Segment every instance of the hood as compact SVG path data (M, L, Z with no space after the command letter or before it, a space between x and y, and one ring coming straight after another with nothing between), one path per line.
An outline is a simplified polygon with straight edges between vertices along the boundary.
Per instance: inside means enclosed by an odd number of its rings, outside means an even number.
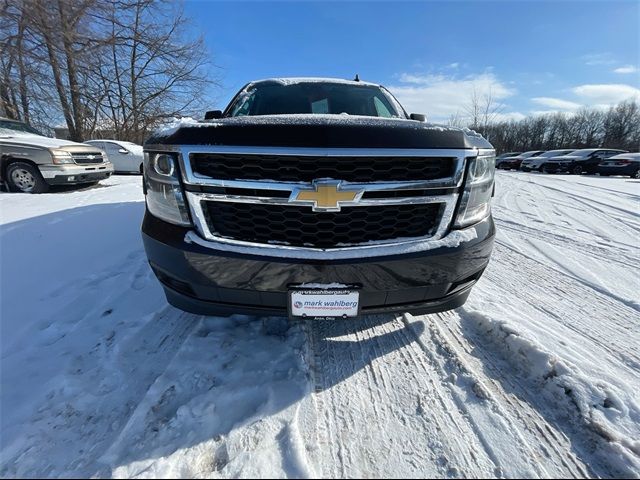
M204 145L253 146L309 147L324 148L394 148L437 149L494 148L483 137L471 130L433 125L411 120L343 115L327 115L302 114L298 115L279 115L225 118L209 122L181 121L153 134L144 145L179 145L183 144Z
M5 142L13 144L31 146L38 146L44 148L52 148L75 147L81 146L87 148L87 145L60 139L28 134L12 133L7 135L4 130L0 135L0 142Z

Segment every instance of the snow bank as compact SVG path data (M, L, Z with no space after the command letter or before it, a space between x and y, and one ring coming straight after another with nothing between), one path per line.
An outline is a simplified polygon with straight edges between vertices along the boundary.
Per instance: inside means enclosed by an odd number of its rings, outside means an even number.
M559 409L562 416L567 416L572 421L578 421L591 432L605 441L604 446L608 451L607 456L610 463L621 471L627 472L630 477L636 476L640 466L640 431L640 406L637 401L615 386L587 376L576 366L547 351L535 341L524 336L508 322L485 315L477 311L467 311L464 316L483 337L489 340L504 358L516 369L538 385L541 393L549 403Z

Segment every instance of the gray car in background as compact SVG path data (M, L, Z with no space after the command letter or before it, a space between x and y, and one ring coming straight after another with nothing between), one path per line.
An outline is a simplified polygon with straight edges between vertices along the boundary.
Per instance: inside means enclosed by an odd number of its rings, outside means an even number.
M537 156L534 156L523 159L520 166L521 170L526 172L533 171L541 171L541 167L551 158L561 157L575 151L575 149L560 149L554 150L547 151Z
M106 139L87 140L85 144L94 146L105 152L109 160L114 166L115 172L120 173L142 173L143 163L143 147L131 142Z

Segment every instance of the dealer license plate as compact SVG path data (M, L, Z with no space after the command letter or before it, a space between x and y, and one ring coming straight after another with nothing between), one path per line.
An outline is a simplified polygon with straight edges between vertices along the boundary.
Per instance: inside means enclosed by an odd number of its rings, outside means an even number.
M318 319L316 320L329 319L350 318L357 317L359 313L359 291L344 289L299 289L297 290L291 290L289 294L289 313L292 318Z

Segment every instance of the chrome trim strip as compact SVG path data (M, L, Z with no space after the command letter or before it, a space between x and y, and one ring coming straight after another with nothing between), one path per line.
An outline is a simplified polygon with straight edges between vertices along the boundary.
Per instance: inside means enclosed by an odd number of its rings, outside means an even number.
M453 175L443 179L424 180L412 182L388 182L358 183L343 182L343 185L366 187L372 190L376 185L378 190L398 189L435 188L458 187L462 184L466 158L478 156L478 150L450 149L394 149L382 148L378 149L366 148L309 148L287 147L250 147L228 146L191 146L187 145L179 148L180 155L179 159L184 183L191 185L203 185L223 187L282 190L291 190L301 184L309 184L309 182L283 182L268 180L247 181L241 180L220 180L195 173L192 168L190 160L190 153L233 154L262 154L308 156L360 156L367 157L400 156L413 157L417 156L432 157L448 157L457 159Z

